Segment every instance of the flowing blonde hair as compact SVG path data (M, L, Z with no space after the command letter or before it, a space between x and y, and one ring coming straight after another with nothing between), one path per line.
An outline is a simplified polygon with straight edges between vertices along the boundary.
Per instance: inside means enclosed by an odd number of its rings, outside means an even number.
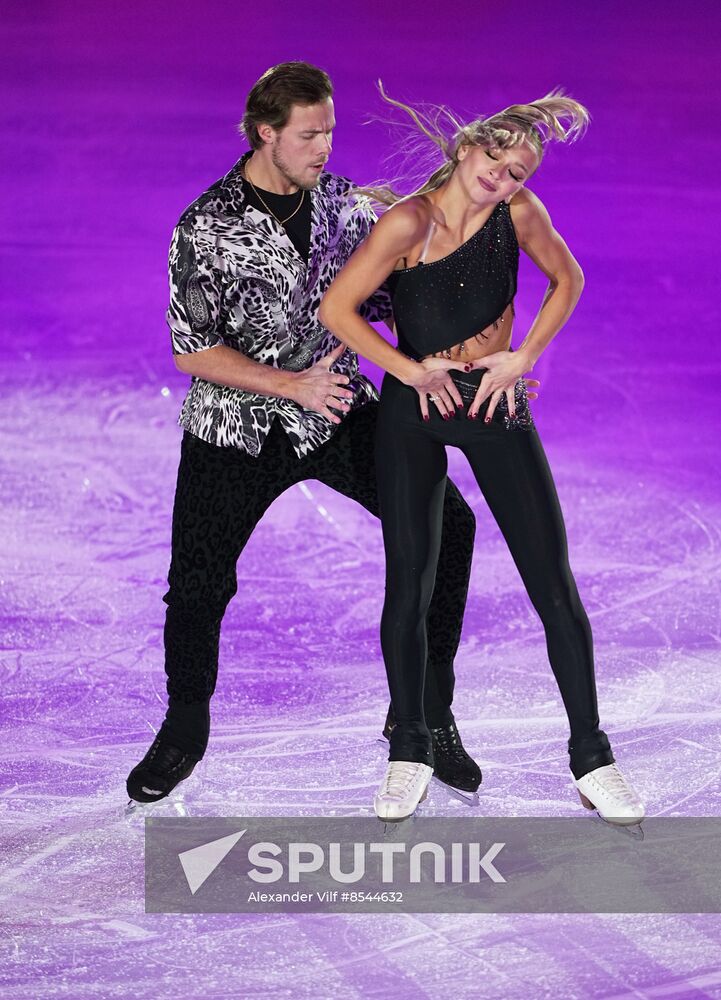
M509 149L525 141L538 153L539 165L543 156L545 147L550 141L571 142L583 135L590 120L589 112L583 105L566 95L561 88L556 88L543 97L527 104L512 105L490 116L477 118L464 125L446 106L431 105L425 111L392 98L384 91L382 81L378 80L378 90L386 103L405 112L412 121L405 125L426 137L442 152L444 160L421 185L408 194L402 195L393 186L396 182L381 182L355 189L354 193L369 198L379 204L388 206L438 189L451 177L459 161L458 152L461 147L469 145L501 149Z

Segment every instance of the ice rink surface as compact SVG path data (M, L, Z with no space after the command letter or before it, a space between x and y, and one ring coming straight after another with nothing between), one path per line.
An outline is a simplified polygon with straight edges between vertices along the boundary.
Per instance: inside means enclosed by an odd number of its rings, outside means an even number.
M275 5L245 17L228 5L58 5L9 7L7 78L15 101L1 110L11 156L3 167L5 202L0 440L2 753L0 757L0 995L4 997L721 997L720 917L695 915L376 915L157 916L143 910L143 816L369 815L387 755L380 735L388 700L377 630L384 590L381 527L367 512L314 481L291 489L272 506L238 563L239 590L225 618L209 750L191 778L157 806L128 808L124 777L146 750L164 715L162 633L172 502L181 433L175 422L188 381L173 368L164 323L167 242L182 207L229 168L245 147L233 132L248 87L267 66L286 58L306 58L327 68L336 81L339 128L330 168L366 181L382 172L383 128L360 124L378 105L371 83L380 74L392 93L479 113L538 96L558 82L590 106L595 120L584 142L552 151L533 185L587 274L578 311L539 361L540 397L532 406L566 517L572 567L593 628L601 721L623 770L642 794L649 816L721 816L721 726L718 441L719 319L717 241L721 188L713 165L720 153L713 61L720 19L698 5L608 5L604 12L551 3L547 17L527 3L500 13L483 4L436 12ZM478 517L473 574L458 664L454 711L466 744L485 774L476 803L433 781L423 816L576 816L583 813L567 769L566 722L535 612L463 457L451 451L450 470ZM540 303L545 280L525 260L513 343L520 343Z

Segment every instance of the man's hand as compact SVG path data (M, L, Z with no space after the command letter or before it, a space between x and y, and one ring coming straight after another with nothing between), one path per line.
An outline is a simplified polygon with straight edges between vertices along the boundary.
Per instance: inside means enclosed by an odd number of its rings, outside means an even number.
M483 375L474 400L467 412L468 419L476 419L482 402L491 397L485 418L486 423L490 422L501 394L505 393L508 405L509 417L515 417L515 385L529 366L525 357L520 352L500 351L467 363L465 370L469 371L480 368L488 369ZM526 385L540 386L540 382L535 379L526 379ZM536 399L538 393L528 393L528 399Z
M293 377L287 396L307 409L320 413L333 423L337 424L341 423L341 418L332 413L330 407L345 412L350 411L350 405L344 400L353 400L353 393L343 387L349 383L349 376L332 373L330 369L346 350L346 345L342 344L310 368L300 372L290 373Z

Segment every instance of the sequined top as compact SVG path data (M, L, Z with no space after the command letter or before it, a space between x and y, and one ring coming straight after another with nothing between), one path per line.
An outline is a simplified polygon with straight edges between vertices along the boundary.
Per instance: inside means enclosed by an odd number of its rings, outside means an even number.
M516 295L519 249L508 203L500 201L483 227L454 251L438 260L392 271L386 283L391 293L399 350L415 360L443 351L475 335L498 320Z

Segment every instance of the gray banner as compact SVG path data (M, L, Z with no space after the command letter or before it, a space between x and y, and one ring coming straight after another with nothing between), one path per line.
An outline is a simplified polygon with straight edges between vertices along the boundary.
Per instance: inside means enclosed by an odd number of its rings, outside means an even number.
M721 912L721 818L648 818L640 827L624 828L588 818L414 818L395 825L364 817L179 818L146 818L145 832L146 912L186 913L299 912L565 912L570 913Z

